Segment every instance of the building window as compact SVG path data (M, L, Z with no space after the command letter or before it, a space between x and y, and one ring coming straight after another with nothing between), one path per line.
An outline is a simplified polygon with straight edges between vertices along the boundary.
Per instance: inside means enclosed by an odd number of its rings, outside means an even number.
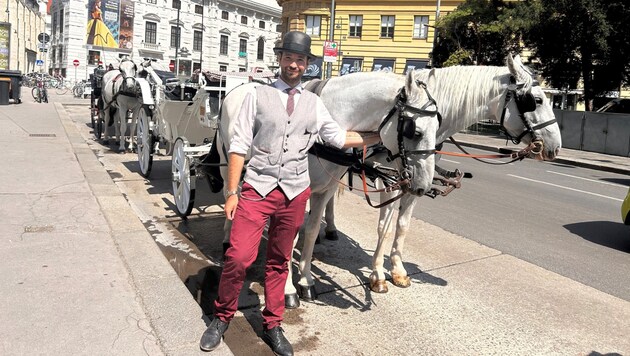
M203 10L203 6L199 5L195 5L195 13L198 14L199 14L203 15L204 11Z
M263 60L264 56L264 50L265 42L263 38L259 38L258 41L257 56L257 60Z
M222 19L225 20L229 20L229 13L226 11L222 11L221 16Z
M145 40L144 38L145 43L156 44L157 34L157 23L153 22L146 22L145 31Z
M98 64L100 61L100 51L89 50L88 53L88 59L89 65L98 65Z
M64 19L64 13L62 10L59 14L59 33L62 34L64 33L64 26L65 28Z
M241 24L247 25L248 21L248 18L245 16L241 16Z
M152 4L157 4L157 0L147 0L147 3Z
M175 26L172 26L171 28L171 32L170 47L175 48L179 48L180 40L180 28Z
M195 30L193 34L193 50L200 51L202 50L202 45L203 39L202 41L203 32L201 31Z
M426 39L428 31L427 30L428 27L425 25L428 25L429 17L427 16L414 16L414 20L413 37L415 39Z
M172 8L177 9L181 9L181 0L173 0L172 3Z
M362 28L363 16L361 15L350 15L349 20L349 36L352 37L361 37L362 33Z
M221 35L220 42L220 54L223 55L227 55L228 53L228 36L226 35Z
M395 16L381 16L381 30L380 37L383 38L393 38L394 36L394 26Z
M313 36L319 36L320 34L321 22L321 16L317 16L307 15L306 18L306 34Z
M247 39L240 39L239 44L239 57L246 57L247 53Z
M261 21L263 20L259 21L259 26L257 26L261 29L265 29L265 21Z
M227 72L227 67L228 69L227 65L219 65L219 71L223 72Z
M239 67L239 72L246 72L246 68L242 67Z

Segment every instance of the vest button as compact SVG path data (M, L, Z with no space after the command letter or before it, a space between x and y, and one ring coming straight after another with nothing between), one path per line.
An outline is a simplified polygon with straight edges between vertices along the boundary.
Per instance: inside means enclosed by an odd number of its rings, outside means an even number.
M285 165L286 164L281 164L281 167L284 167Z
M282 178L281 179L280 177L279 182L282 182Z
M288 124L292 123L290 122L292 121L288 121Z
M285 148L284 151L285 152L287 152L289 150Z

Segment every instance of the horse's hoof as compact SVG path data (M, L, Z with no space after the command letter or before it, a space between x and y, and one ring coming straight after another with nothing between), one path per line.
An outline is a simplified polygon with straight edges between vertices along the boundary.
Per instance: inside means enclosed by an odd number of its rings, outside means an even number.
M396 286L402 288L406 288L410 286L411 285L411 281L410 277L405 275L405 276L394 274L392 276L392 283Z
M300 305L300 301L298 296L296 292L291 294L285 294L285 308L288 309L297 309Z
M313 301L318 298L317 297L317 293L314 286L307 286L307 287L300 285L298 285L297 292L300 298L306 301Z
M388 288L385 280L376 280L370 279L370 289L372 292L379 293L386 293L388 292Z
M328 240L332 241L336 241L340 238L339 237L336 230L334 231L326 232L325 234L325 238Z

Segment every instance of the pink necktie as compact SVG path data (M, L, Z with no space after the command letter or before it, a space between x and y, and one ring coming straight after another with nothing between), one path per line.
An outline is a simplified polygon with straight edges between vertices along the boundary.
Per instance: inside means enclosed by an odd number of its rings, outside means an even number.
M290 88L292 89L287 89L288 97L287 101L287 105L286 109L289 116L291 116L294 110L294 96L297 92L298 90L295 88Z

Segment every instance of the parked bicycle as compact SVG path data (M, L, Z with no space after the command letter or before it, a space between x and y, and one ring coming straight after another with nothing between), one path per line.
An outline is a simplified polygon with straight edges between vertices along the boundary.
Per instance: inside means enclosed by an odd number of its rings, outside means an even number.
M39 103L48 103L48 94L46 86L47 86L45 81L43 75L39 76L39 75L35 77L35 79L36 83L31 92L34 99L36 101Z
M74 85L72 88L72 92L75 97L81 98L83 95L85 91L86 85L86 81L84 80L82 80L78 82L74 84Z
M71 88L71 83L64 78L60 76L57 80L55 87L56 89L56 93L60 95L63 95L67 93Z

